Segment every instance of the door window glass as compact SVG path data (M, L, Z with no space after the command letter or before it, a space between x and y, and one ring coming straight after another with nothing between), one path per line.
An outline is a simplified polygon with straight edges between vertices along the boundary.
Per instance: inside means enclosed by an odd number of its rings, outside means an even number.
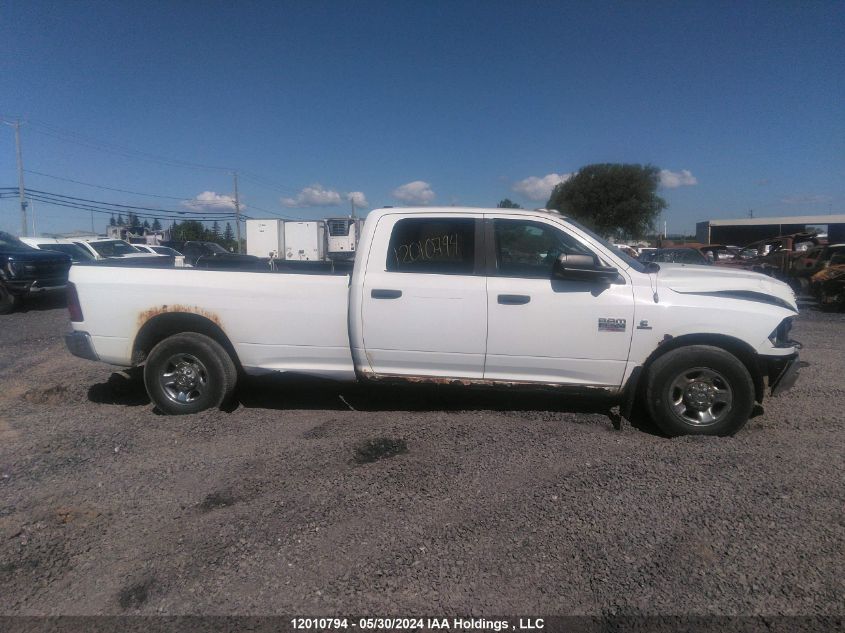
M587 247L568 234L551 226L537 222L517 220L495 220L494 224L497 271L499 275L513 277L551 278L554 263L561 254L569 254L594 255Z
M474 271L475 239L475 220L468 218L407 218L397 222L393 228L387 254L387 271L429 274L454 274L471 275Z

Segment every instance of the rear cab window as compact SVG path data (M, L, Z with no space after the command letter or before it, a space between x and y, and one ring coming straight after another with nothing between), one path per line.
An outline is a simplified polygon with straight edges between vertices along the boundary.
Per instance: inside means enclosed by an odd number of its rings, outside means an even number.
M476 220L472 218L423 217L425 218L407 218L397 221L393 227L387 251L386 270L390 272L428 274L474 275L476 265Z

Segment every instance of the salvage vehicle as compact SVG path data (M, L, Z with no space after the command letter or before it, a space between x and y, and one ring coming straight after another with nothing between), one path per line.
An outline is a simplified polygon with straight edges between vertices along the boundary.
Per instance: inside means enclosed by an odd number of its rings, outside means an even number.
M74 355L120 366L144 365L144 385L158 410L167 414L192 413L220 406L232 397L240 373L288 372L335 379L510 387L539 386L558 390L563 395L600 394L620 404L623 416L653 420L666 435L696 434L731 435L744 425L767 389L776 394L791 388L798 376L798 344L789 337L798 308L791 288L764 275L721 268L638 262L573 220L545 210L450 208L386 208L372 211L366 219L351 276L333 269L325 274L301 274L288 267L283 272L186 269L124 269L116 276L109 265L74 266L68 296L72 328L65 341Z
M682 248L661 248L640 256L639 261L644 262L672 263L681 264L708 265L712 263L702 252L695 248Z
M845 254L845 244L836 244L832 245L815 246L807 250L793 260L791 270L791 276L797 280L798 284L802 290L807 290L810 284L810 280L815 274L831 265L832 259L836 257L838 262L840 256Z
M26 297L39 294L65 290L72 258L62 253L40 250L24 243L17 238L5 232L0 232L0 314L7 314L13 311Z
M845 251L838 251L826 263L827 265L816 273L810 278L809 285L810 294L817 299L825 306L837 306L845 296L842 292L841 284L845 281Z

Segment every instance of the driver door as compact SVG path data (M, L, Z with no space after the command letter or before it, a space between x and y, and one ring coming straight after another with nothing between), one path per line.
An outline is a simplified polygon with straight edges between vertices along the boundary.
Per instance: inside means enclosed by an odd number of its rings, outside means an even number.
M488 330L484 379L580 385L617 386L621 384L628 356L633 326L633 291L630 281L624 273L620 274L621 283L552 279L553 264L560 254L594 254L590 248L559 225L542 218L523 216L486 218Z

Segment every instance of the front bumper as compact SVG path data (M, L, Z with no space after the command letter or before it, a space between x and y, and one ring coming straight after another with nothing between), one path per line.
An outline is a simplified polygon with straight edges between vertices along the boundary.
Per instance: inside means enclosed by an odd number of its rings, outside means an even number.
M78 331L74 331L65 335L65 339L66 345L71 353L75 356L89 360L100 361L94 349L90 335L86 332Z
M768 359L768 381L772 396L776 396L792 388L798 379L801 365L797 352L791 355L782 357L772 358Z
M20 296L50 292L56 292L65 290L67 286L67 279L57 279L51 280L47 280L26 281L8 280L5 281L5 286L11 294Z

